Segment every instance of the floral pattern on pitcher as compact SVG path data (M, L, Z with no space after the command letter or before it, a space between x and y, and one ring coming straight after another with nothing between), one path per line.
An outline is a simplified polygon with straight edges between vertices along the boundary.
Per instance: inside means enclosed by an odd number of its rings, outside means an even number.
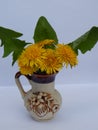
M26 106L28 110L33 112L39 117L43 117L47 115L48 113L52 113L53 114L59 110L59 104L57 104L55 99L51 96L51 94L44 92L36 92L31 94L33 95L29 98L27 100Z

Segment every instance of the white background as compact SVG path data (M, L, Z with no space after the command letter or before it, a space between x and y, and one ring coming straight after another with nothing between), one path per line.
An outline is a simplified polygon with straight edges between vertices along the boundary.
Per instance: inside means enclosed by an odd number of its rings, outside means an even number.
M93 26L98 26L98 0L0 0L0 26L6 27L15 30L24 34L22 38L23 39L29 42L33 42L32 38L35 26L38 19L42 15L46 17L57 33L59 40L60 43L66 43L70 42L74 40L90 29ZM68 68L69 69L63 69L58 75L56 79L56 83L59 84L88 84L97 84L98 82L98 42L97 45L93 48L91 52L87 52L84 56L80 53L78 57L79 61L79 62L78 66L72 69ZM15 73L19 70L16 63L12 68L11 64L12 60L12 56L8 56L10 57L4 59L2 58L3 52L3 48L0 48L0 86L11 86L15 85L14 77Z

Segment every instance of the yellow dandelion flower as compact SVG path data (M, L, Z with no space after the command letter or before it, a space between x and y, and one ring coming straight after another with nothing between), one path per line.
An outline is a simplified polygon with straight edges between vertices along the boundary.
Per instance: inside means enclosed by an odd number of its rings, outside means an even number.
M46 45L50 45L54 43L55 41L50 39L46 39L37 43L38 46L43 47Z
M42 61L41 62L41 58L43 58L43 56L44 50L40 47L39 47L34 44L33 44L29 46L22 52L22 53L18 59L18 65L20 68L21 71L23 67L24 72L25 71L27 71L27 68L31 67L30 68L30 69L37 68ZM29 71L31 72L35 71L33 70L34 71ZM36 72L36 69L35 70Z
M70 63L70 65L71 67L77 65L78 62L76 53L75 53L69 45L59 44L57 46L56 53L58 56L58 57L61 61L62 62L65 64L66 64L67 67Z
M46 52L45 54L44 52L45 58L44 57L43 61L42 63L44 64L40 64L41 71L44 71L48 74L56 73L56 72L60 71L60 70L62 67L62 65L59 60L57 56L56 58L55 51L51 49L47 49Z

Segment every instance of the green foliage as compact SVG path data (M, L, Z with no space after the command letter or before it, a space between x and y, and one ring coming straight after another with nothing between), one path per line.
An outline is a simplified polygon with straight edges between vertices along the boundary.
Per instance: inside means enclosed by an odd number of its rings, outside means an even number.
M34 37L33 36L35 43L46 39L51 39L55 41L55 45L56 44L58 43L58 39L56 33L52 27L44 16L41 16L38 21L36 27L35 26Z
M8 55L12 53L13 57L12 66L14 64L20 54L24 48L28 43L27 43L24 41L17 39L18 37L22 36L22 34L18 32L16 32L12 30L6 28L0 27L0 32L1 46L4 46L4 52L3 57L7 57Z
M74 50L78 55L78 50L82 51L80 52L84 54L85 53L88 51L90 51L95 45L98 41L98 27L94 27L96 26L93 27L87 32L80 37L74 41L68 44L74 49Z

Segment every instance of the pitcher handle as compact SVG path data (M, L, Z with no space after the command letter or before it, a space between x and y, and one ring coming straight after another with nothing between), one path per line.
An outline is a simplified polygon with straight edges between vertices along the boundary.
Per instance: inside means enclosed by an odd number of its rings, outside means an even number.
M18 72L15 74L15 78L16 84L17 85L23 99L27 93L28 92L24 92L26 91L24 90L20 80L20 76L22 76L22 75L26 77L28 80L28 76L26 76L22 74L20 73L22 72Z

